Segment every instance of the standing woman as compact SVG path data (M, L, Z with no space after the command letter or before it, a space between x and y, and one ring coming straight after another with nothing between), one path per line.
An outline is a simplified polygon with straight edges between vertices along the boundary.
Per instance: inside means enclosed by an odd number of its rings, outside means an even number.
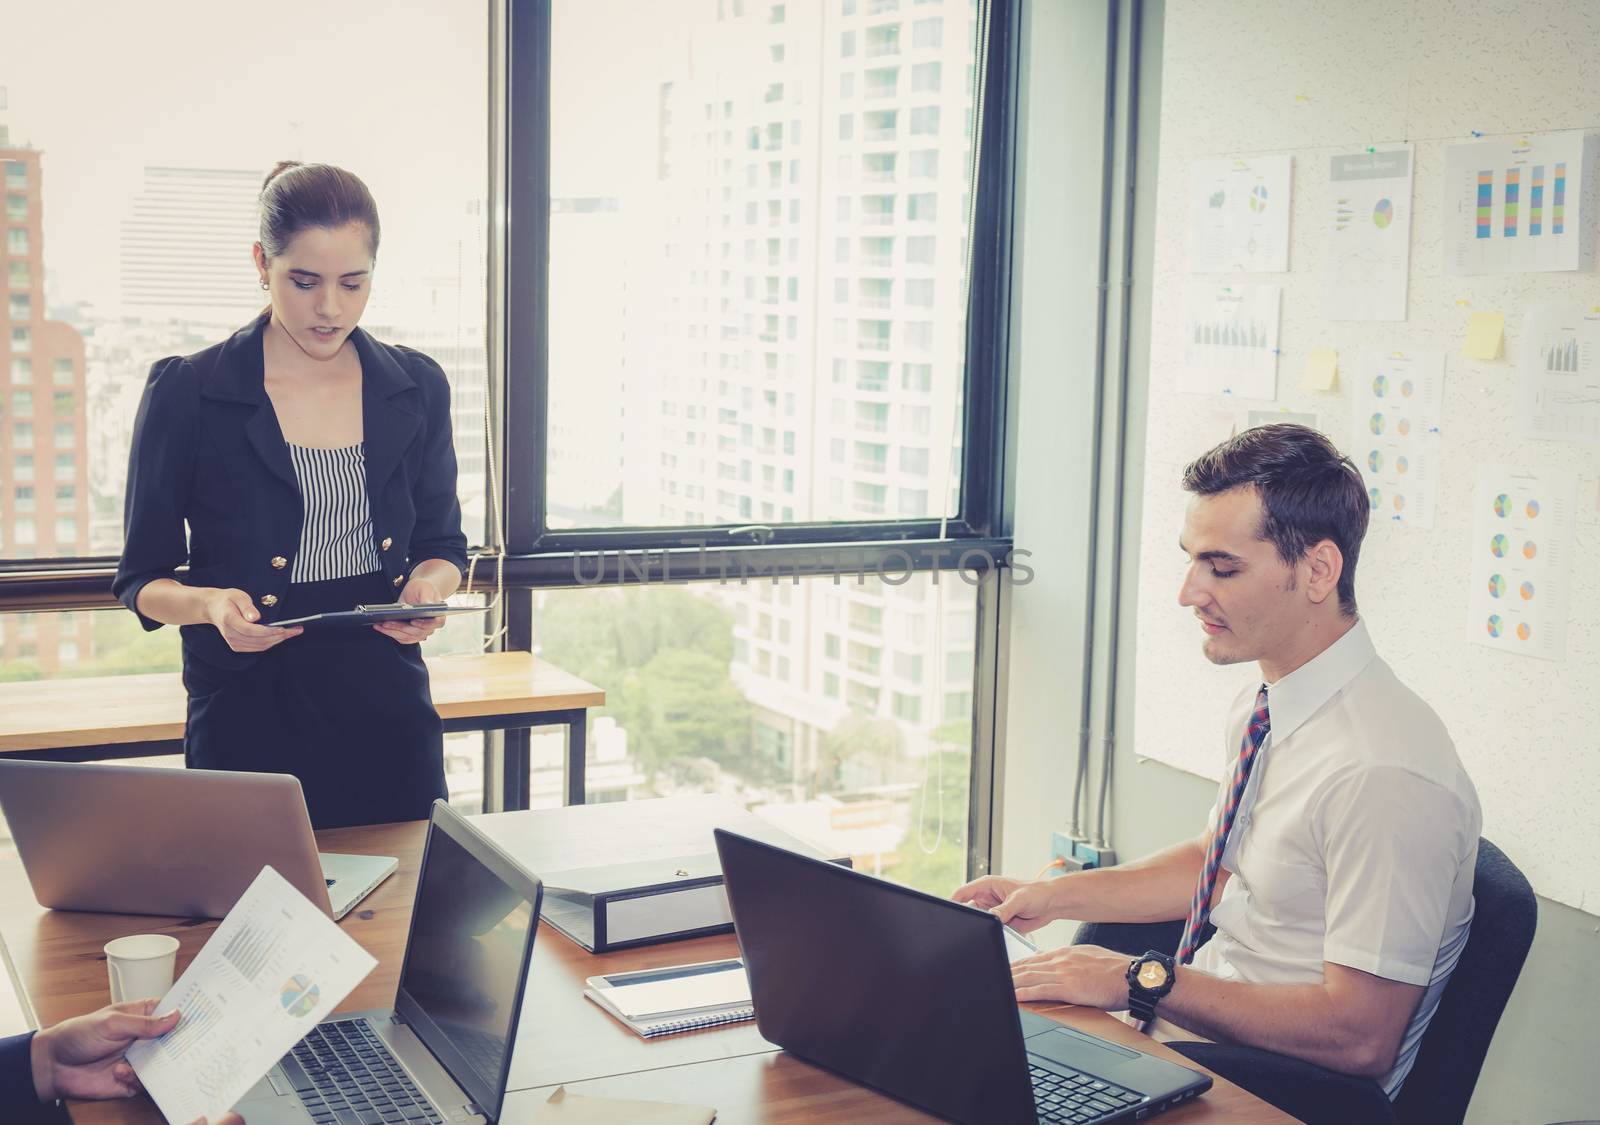
M201 353L155 362L136 418L125 502L125 545L113 590L147 629L180 625L188 703L184 753L189 767L292 773L302 784L313 824L319 828L424 818L433 799L446 796L440 723L418 644L443 623L438 619L316 631L271 627L274 621L373 603L441 601L458 588L465 566L446 378L436 361L412 349L380 343L357 326L370 294L380 227L373 197L358 177L330 165L284 162L264 182L255 266L272 303L253 323Z

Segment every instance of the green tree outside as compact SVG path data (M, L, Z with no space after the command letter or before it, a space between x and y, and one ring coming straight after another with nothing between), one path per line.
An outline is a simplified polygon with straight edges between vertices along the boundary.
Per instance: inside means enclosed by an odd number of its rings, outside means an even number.
M656 587L551 591L536 604L534 631L539 655L607 691L607 705L598 713L611 716L628 732L630 750L646 770L683 777L696 759L706 758L755 784L771 780L752 752L750 707L730 676L734 630L732 614L718 602L680 587Z

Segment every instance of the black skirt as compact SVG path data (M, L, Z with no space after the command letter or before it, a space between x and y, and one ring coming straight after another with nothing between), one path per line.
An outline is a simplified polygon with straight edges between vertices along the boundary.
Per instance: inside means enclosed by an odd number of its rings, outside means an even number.
M432 702L428 674L417 645L401 644L367 626L304 632L236 668L219 668L184 645L184 681L188 694L185 757L190 768L289 773L300 779L313 826L318 829L428 818L432 800L446 796L442 723ZM294 617L394 601L394 592L380 572L355 577L290 585L283 616Z

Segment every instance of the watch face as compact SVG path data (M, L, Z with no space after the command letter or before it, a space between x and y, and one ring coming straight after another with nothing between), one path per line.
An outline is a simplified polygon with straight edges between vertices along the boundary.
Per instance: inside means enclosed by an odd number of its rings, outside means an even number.
M1154 960L1148 960L1141 965L1137 975L1138 982L1143 987L1150 990L1160 989L1168 980L1168 973L1166 968L1161 962Z

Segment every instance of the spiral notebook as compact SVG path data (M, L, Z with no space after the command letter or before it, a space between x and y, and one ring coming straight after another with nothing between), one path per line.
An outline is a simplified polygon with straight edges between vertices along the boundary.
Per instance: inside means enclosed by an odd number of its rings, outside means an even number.
M590 977L584 994L637 1033L646 1038L752 1019L754 1015L749 984L742 960L733 959Z

